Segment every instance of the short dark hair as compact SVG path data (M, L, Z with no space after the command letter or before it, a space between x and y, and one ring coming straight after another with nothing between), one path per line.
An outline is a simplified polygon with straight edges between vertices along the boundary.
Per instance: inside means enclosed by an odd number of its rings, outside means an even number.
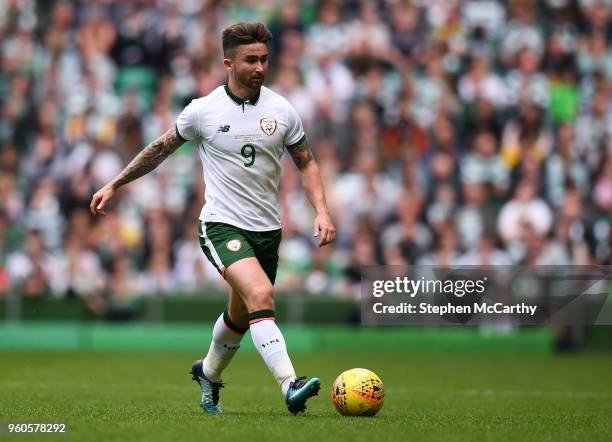
M232 25L223 30L222 37L222 41L223 53L225 57L229 56L233 49L241 45L245 45L255 43L262 43L267 44L272 38L272 34L266 26L265 24L258 22L241 22Z

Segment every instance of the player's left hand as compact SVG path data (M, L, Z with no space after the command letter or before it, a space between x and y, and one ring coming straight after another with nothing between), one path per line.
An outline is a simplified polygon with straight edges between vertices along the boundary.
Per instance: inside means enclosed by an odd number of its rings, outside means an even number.
M314 221L314 236L320 238L319 247L321 247L334 241L336 234L336 230L329 214L325 213L323 214L318 214Z

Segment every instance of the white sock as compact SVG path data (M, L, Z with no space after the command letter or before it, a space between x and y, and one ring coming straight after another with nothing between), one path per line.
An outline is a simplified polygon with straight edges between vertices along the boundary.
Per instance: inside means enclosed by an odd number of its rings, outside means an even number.
M203 360L203 371L205 376L210 380L214 382L220 382L222 372L234 356L239 347L245 331L241 330L230 321L227 312L224 312L217 320L213 328L212 339L209 350L206 356Z
M272 318L254 319L250 321L250 325L251 335L254 343L265 363L275 378L281 389L284 398L285 397L290 383L297 378L294 369L288 355L284 338L280 330L275 323L273 316Z

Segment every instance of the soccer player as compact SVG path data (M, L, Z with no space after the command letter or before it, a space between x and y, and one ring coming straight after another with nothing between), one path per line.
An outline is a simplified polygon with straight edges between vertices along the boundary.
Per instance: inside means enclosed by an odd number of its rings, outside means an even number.
M316 212L313 235L319 237L319 247L335 240L335 228L328 211L319 170L308 145L301 121L294 108L283 97L263 86L268 67L268 43L273 36L262 23L237 23L225 29L222 36L224 63L229 80L206 96L192 101L179 115L176 125L141 151L120 174L93 195L90 208L94 214L105 215L105 207L118 188L153 170L188 139L197 145L206 181L205 200L199 222L200 244L207 257L230 286L228 308L215 322L210 348L205 358L194 363L190 372L201 388L201 406L208 413L221 413L219 394L222 385L221 374L236 352L246 331L250 329L255 346L279 385L290 413L295 414L306 409L305 401L318 393L320 386L319 378L297 377L287 351L283 335L275 323L273 289L277 268L281 229L279 191L281 156L287 150L300 171L306 196Z

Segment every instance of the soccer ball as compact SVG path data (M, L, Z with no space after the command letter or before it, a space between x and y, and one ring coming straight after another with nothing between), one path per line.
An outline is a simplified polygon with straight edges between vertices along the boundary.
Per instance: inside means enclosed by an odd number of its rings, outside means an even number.
M381 379L373 372L369 370L361 368L353 368L342 373L337 377L333 384L332 391L332 401L337 411L344 416L374 416L381 408L384 402L384 388Z

